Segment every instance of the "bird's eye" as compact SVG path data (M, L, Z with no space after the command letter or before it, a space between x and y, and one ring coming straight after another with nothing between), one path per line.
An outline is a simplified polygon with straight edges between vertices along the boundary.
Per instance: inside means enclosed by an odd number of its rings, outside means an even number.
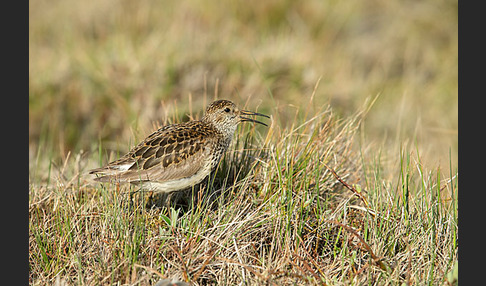
M228 113L232 110L228 107L223 110L227 113Z

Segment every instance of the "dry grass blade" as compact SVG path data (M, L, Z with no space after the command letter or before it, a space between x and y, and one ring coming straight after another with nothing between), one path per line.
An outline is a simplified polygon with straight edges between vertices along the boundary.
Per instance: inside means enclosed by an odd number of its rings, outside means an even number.
M197 281L200 276L204 271L206 267L209 263L214 257L216 255L216 251L214 250L212 250L210 256L204 257L204 261L202 265L198 271L198 272L193 275L193 280L196 281Z
M314 260L310 254L304 249L303 249L305 253L309 256L308 257L307 259L305 259L296 253L294 254L301 263L303 264L307 271L302 270L303 273L310 273L316 280L317 281L321 281L322 285L326 285L327 284L323 283L321 277L325 277L324 273L322 273L322 271L319 266ZM311 261L318 270L319 274L319 275L313 270L307 262L306 260L309 260L309 257ZM291 263L292 263L300 268L298 265L291 261Z
M188 268L188 267L179 250L175 249L177 248L169 244L169 248L175 253L177 257L180 261L180 263L182 266L182 274L185 281L189 281Z
M167 277L162 274L158 271L148 266L141 265L136 263L134 263L133 266L135 267L142 268L157 275L158 276L163 279Z
M322 163L333 175L341 184L351 191L358 197L360 198L367 208L369 208L369 204L367 199L366 198L362 193L358 191L343 180L341 178L336 172L336 171L323 162ZM371 214L374 216L374 212L368 212Z
M380 258L375 255L372 249L368 243L352 228L337 221L325 221L329 223L338 225L343 228L350 232L357 238L358 238L361 243L365 248L366 250L370 255L375 263L384 271L389 272L391 268L383 260L383 258Z
M240 263L239 262L228 258L220 257L215 257L216 260L224 261L225 262L240 266L244 268L248 271L255 275L263 281L268 281L269 279L263 275L263 274L256 271L250 266Z

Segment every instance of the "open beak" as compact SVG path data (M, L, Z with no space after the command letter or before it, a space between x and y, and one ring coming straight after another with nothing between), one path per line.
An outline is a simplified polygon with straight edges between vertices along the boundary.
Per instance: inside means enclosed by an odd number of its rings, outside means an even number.
M240 110L240 114L241 122L250 121L248 122L253 122L261 124L265 126L269 126L268 125L260 121L258 121L254 119L248 117L244 117L243 115L252 116L261 116L265 117L270 118L269 116L259 113L244 110Z

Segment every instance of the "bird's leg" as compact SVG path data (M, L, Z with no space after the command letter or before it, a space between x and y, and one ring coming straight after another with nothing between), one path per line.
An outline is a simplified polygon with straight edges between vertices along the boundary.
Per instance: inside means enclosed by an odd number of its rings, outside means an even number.
M136 208L137 208L136 206L140 204L139 199L140 201L140 195L144 196L143 195L143 192L142 187L137 188L139 189L133 190L131 186L128 192L129 198L129 207L130 211L132 211ZM143 201L143 196L142 199Z
M154 196L154 192L153 191L149 191L147 197L146 201L144 201L144 204L146 208L151 208L157 205L156 198L157 200L157 196ZM144 197L145 199L145 196Z

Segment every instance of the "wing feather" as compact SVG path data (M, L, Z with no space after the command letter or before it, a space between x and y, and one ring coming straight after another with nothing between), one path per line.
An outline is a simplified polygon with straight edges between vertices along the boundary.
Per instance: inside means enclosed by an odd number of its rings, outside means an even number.
M102 175L94 180L105 182L110 181L126 182L148 181L156 181L161 182L190 177L203 167L206 161L211 154L211 147L214 142L208 130L199 124L191 123L183 125L168 125L150 134L147 138L118 160L112 162L105 167L92 170L90 174L97 174Z

